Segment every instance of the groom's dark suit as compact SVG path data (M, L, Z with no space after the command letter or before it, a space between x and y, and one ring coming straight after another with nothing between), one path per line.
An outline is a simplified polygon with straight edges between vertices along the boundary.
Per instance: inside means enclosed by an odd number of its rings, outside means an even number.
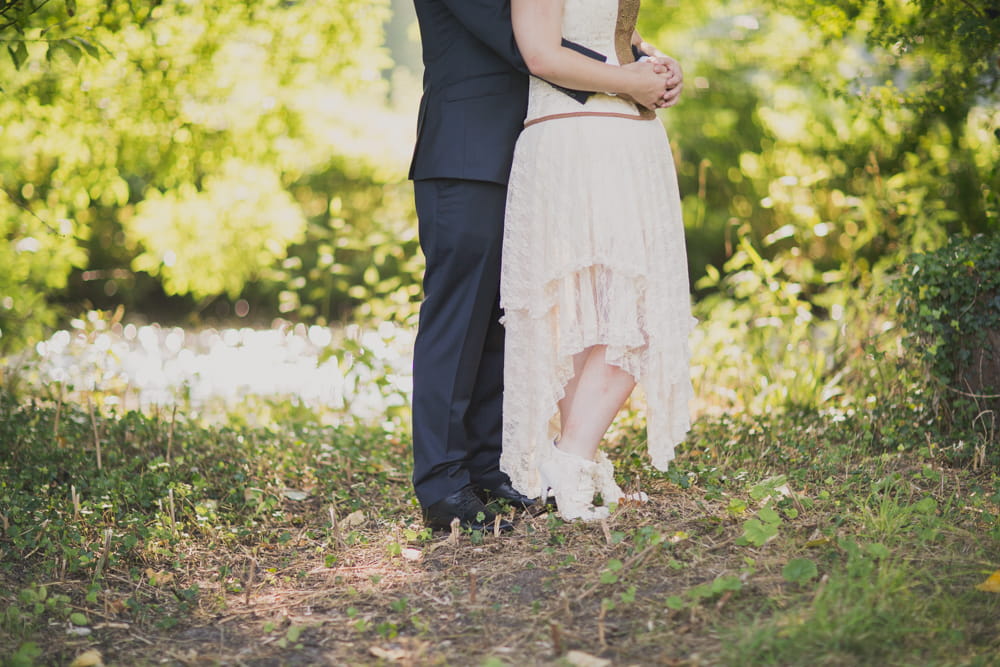
M499 469L504 339L499 306L500 256L507 183L514 147L526 113L528 73L514 43L508 0L414 0L421 32L424 66L424 93L420 104L416 145L410 172L414 185L421 246L427 262L419 327L414 349L413 406L414 487L420 503L425 508L470 484L488 490L510 480Z

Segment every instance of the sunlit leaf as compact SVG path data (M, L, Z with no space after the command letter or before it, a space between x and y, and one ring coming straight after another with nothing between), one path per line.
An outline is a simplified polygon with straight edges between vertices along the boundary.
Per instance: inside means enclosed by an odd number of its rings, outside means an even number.
M8 52L15 66L15 68L20 69L28 57L27 49L24 41L18 41L13 45L8 45Z
M104 664L102 655L98 650L92 649L84 652L75 657L68 667L103 667Z
M151 568L147 568L145 572L150 584L157 587L166 585L172 582L174 578L174 574L166 571L157 571Z
M983 582L976 586L977 590L993 593L1000 593L1000 570L996 570Z
M608 667L612 664L611 660L599 657L577 650L571 650L565 654L562 659L568 664L574 667Z
M363 510L356 510L345 517L343 521L348 527L356 527L365 523L365 515Z

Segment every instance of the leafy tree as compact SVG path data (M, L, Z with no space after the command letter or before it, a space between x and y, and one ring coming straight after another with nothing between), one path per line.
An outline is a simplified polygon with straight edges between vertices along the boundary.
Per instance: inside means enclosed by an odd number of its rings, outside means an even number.
M38 11L29 25L21 22L27 56L0 67L8 93L0 98L0 183L6 196L0 199L0 224L5 230L0 252L16 258L6 265L24 267L3 277L0 325L5 346L53 321L46 299L65 287L72 268L78 277L99 276L107 292L128 294L149 275L169 293L208 299L222 292L235 297L249 280L266 278L285 259L290 244L306 239L308 218L328 228L338 193L315 190L308 183L312 175L358 171L351 163L381 162L382 155L356 135L360 116L384 103L385 86L378 73L389 61L380 47L387 3L352 0L322 3L156 2L136 13L129 4L86 1L77 6L75 21L91 27L94 43L104 44L108 53L98 59L78 60L68 48L53 52L51 43L38 40L55 29L39 25L39 21L56 24L56 16ZM390 167L374 170L376 190L397 177Z
M20 67L29 59L28 44L34 43L43 49L49 59L58 51L62 51L75 61L86 55L97 58L101 47L89 36L89 28L75 21L77 12L76 0L64 0L58 3L51 0L0 0L0 44L5 44L10 58L15 67Z
M692 274L699 289L699 349L704 353L703 395L717 388L721 404L741 403L759 407L847 399L844 382L863 382L852 364L863 356L865 338L890 326L892 298L882 295L887 278L911 252L942 246L949 234L997 230L1000 186L997 101L998 17L986 4L853 0L825 4L808 0L775 0L767 6L738 0L717 0L696 4L647 3L641 17L642 35L682 61L686 75L685 99L663 115L678 157Z

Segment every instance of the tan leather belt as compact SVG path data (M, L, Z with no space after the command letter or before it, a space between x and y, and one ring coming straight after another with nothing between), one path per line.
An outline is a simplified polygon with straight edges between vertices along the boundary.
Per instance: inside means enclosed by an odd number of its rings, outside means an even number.
M576 117L592 116L621 118L635 120L655 120L657 116L647 117L639 115L625 113L611 112L573 112L554 114L539 117L524 121L525 128L544 121Z

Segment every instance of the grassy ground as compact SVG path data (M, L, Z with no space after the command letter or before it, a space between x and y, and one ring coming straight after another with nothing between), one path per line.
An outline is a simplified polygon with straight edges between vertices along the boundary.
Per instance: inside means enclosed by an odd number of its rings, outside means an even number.
M623 487L642 488L652 497L648 505L620 507L605 524L565 524L553 514L520 515L513 535L432 534L422 527L408 481L408 445L378 428L317 428L308 414L287 410L280 429L202 428L175 414L103 418L73 405L20 405L0 396L0 610L0 655L8 665L65 664L94 649L107 665L318 664L507 665L586 664L581 654L623 665L1000 665L1000 594L976 589L1000 564L1000 489L996 467L980 455L952 458L950 445L909 441L920 431L903 416L894 428L868 417L794 413L763 418L705 420L698 423L671 472L660 474L644 464L641 430L619 429L611 451Z

